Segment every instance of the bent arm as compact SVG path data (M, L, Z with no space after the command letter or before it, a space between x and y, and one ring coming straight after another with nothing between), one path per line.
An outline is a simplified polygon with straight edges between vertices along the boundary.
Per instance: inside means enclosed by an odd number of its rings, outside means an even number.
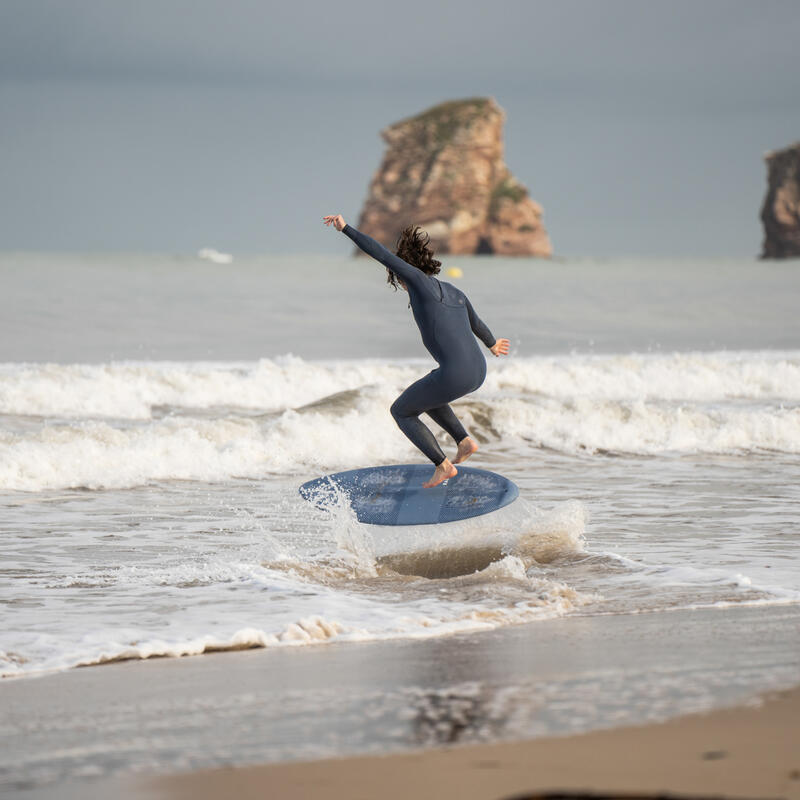
M342 230L360 249L377 260L393 272L409 286L421 284L426 277L421 270L409 264L394 254L374 239L347 224Z
M466 308L468 313L470 325L473 332L489 349L496 343L496 339L492 334L487 326L476 314L468 298L465 298L466 302Z

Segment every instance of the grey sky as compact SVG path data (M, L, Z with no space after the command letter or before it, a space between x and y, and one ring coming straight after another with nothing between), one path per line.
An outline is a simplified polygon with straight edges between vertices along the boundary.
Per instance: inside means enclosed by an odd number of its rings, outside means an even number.
M800 3L775 1L611 2L270 3L236 0L89 1L2 0L0 22L0 249L108 249L190 251L206 244L233 251L325 251L333 246L318 218L336 210L355 220L382 152L379 128L442 100L477 95L493 95L507 112L506 161L542 205L557 254L750 255L758 252L761 234L757 215L765 187L763 151L800 140Z

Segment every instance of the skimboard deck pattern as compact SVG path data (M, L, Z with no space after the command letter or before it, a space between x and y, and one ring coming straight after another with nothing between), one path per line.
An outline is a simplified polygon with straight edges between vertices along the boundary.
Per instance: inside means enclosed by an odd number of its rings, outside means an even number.
M477 468L459 467L457 476L435 487L426 489L421 485L431 478L431 467L428 463L411 465L390 465L352 470L327 475L305 483L299 489L301 496L319 508L328 509L336 506L342 496L346 497L360 522L381 525L408 525L431 524L455 521L488 513L508 505L518 497L519 491L515 484L501 475Z

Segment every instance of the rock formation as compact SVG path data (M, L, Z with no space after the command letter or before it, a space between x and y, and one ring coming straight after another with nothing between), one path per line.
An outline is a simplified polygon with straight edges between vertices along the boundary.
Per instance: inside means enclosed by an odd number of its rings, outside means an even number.
M785 149L771 152L765 155L768 173L768 189L761 211L761 217L764 228L764 237L762 258L785 258L800 257L800 141Z
M551 256L552 248L543 224L541 207L529 197L527 189L514 178L504 163L502 131L505 113L492 98L473 98L441 103L413 117L398 121L380 132L388 146L380 166L371 182L368 196L359 219L358 228L392 249L401 230L409 224L419 224L429 235L435 253Z

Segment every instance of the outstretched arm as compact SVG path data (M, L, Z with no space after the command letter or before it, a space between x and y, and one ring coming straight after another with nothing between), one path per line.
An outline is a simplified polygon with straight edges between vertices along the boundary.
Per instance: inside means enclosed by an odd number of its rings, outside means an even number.
M488 327L476 314L468 298L465 297L466 307L468 313L470 325L473 332L491 351L496 356L507 355L510 343L508 339L495 339Z
M374 239L346 223L341 215L331 215L323 218L325 225L333 223L335 227L346 235L363 251L377 260L393 272L409 286L421 284L426 276L421 270L405 262Z
M466 307L468 313L470 325L473 332L489 349L495 344L496 340L485 323L478 317L471 304L468 298L465 297Z

